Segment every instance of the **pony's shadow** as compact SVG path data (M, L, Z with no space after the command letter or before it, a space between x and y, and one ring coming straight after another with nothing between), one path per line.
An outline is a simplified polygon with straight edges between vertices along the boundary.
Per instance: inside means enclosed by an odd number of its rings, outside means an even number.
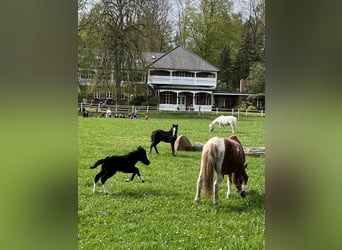
M124 189L119 191L111 192L108 196L115 198L115 199L120 198L128 198L141 199L145 197L159 197L164 196L162 197L169 196L173 196L178 195L174 192L169 192L164 190L156 189L158 188L147 187L149 188L139 189Z
M235 196L231 199L242 199L240 200L242 201L237 204L229 204L229 199L226 199L226 201L222 200L220 200L220 205L217 207L218 211L227 212L242 212L252 210L265 210L265 193L263 192L261 193L254 190L249 190L246 197L245 198L237 197L239 196Z

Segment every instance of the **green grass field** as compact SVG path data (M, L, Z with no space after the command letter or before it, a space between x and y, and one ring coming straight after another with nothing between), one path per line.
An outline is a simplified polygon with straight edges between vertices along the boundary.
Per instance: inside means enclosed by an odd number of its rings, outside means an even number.
M151 131L157 129L169 130L173 122L179 124L178 135L186 135L193 145L196 142L204 142L215 135L227 137L232 130L228 126L226 133L216 128L211 134L207 126L217 116L213 114L199 116L195 114L170 114L152 116L149 120L85 118L79 117L78 124L78 143L79 147L78 164L78 249L265 249L265 155L247 155L249 182L248 180L247 195L243 200L235 191L232 199L225 199L227 185L225 181L221 184L219 200L221 206L215 207L211 200L202 199L199 204L194 202L201 152L176 152L176 157L171 156L170 144L161 142L158 146L160 154L156 155L154 151L149 156L151 164L146 166L139 162L137 166L146 182L142 184L138 177L132 182L124 182L131 174L118 173L106 182L111 195L104 195L100 183L98 183L98 194L92 194L93 177L100 171L88 168L96 161L108 155L116 155L125 154L141 145L148 151ZM241 117L238 121L237 134L243 146L264 146L265 134L265 117Z

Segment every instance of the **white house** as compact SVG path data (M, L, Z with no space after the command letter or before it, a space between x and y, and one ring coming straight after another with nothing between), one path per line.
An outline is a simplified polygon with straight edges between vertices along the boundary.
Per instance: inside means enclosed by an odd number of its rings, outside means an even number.
M217 84L217 74L220 70L200 57L180 46L178 46L168 52L163 54L159 53L156 54L150 53L146 55L150 57L145 59L152 61L147 66L147 83L154 94L158 95L159 103L159 109L171 111L178 110L186 110L189 108L196 111L212 111L212 106L214 101L213 92L216 88Z

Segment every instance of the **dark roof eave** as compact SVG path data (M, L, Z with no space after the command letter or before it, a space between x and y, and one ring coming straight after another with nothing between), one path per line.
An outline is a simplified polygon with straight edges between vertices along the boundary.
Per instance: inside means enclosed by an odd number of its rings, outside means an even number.
M239 93L241 92L236 93L220 92L215 92L212 94L218 95L233 96L231 95L240 96L248 96L253 95L255 94L249 93Z

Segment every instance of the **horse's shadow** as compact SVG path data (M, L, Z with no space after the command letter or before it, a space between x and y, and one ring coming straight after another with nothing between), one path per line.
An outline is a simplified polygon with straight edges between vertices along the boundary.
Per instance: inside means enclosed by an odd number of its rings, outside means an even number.
M138 189L123 189L111 192L111 193L106 196L112 197L116 199L123 198L129 198L140 199L146 197L159 197L164 196L162 197L169 196L173 196L178 195L174 192L170 192L163 190L161 190L156 188L148 187L150 188Z
M236 202L230 202L230 199L223 199L220 201L220 205L217 207L218 211L227 212L242 212L252 210L265 210L265 193L263 192L261 193L254 190L249 190L246 197L242 198L237 196L232 198L233 199L241 199L241 201L237 205Z

